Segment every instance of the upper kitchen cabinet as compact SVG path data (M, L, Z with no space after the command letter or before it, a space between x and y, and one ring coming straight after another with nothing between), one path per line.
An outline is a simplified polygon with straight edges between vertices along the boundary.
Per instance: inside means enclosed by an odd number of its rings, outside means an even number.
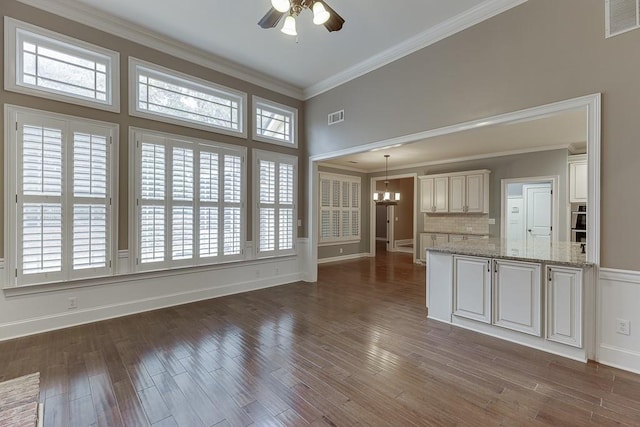
M420 200L421 212L430 213L489 213L489 170L478 170L444 174L420 176Z
M570 203L587 203L588 190L587 181L587 156L583 154L584 155L577 155L569 156L568 164L569 166L569 195Z
M449 212L454 213L489 213L489 177L490 171L486 170L479 171L472 171L450 177L449 182Z
M421 202L420 200L421 212L434 213L444 213L448 212L448 196L449 178L445 176L438 177L421 177L420 182Z

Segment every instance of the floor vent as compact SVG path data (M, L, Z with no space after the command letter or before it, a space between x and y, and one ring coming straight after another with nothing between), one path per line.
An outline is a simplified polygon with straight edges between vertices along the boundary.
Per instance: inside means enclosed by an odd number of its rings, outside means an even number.
M344 110L341 110L336 112L328 114L328 125L332 125L344 121Z
M605 4L606 10L606 38L611 37L635 29L640 28L640 0L606 0Z

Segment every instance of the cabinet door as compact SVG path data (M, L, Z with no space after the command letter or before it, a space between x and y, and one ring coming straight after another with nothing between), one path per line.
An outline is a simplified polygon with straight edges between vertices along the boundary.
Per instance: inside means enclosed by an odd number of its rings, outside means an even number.
M547 292L547 339L576 347L582 347L582 315L583 275L581 269L557 266L548 266L546 286Z
M493 284L494 310L493 323L499 326L541 337L541 264L502 260L495 260L495 275Z
M420 202L420 206L421 212L435 212L434 197L434 178L426 178L420 180L420 196L421 194Z
M480 213L484 212L484 183L485 175L482 174L466 175L466 207L465 211L471 213Z
M587 162L573 162L569 163L570 179L570 203L586 203L588 198L587 183L588 181Z
M459 176L453 176L449 178L449 212L460 213L465 212L466 204L466 178L463 174Z
M434 184L433 199L434 211L440 213L445 212L449 212L449 199L448 195L449 187L449 177L440 177L438 178L434 178Z
M487 323L491 323L491 260L487 258L459 256L454 256L454 314L458 316L467 318Z

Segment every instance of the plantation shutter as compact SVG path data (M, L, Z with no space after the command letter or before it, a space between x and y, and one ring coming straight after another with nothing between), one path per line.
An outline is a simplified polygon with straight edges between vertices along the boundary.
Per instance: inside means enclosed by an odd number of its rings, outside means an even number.
M319 179L320 185L319 203L320 207L320 226L319 235L320 243L327 242L353 241L360 239L360 210L361 188L360 177L330 174L321 174Z
M18 188L17 202L18 226L18 284L63 280L63 273L63 189L65 184L64 175L64 142L66 125L63 121L49 120L45 118L22 116L18 122L18 177L20 181Z
M297 161L295 157L264 152L256 150L258 201L257 207L258 215L258 242L257 253L263 255L283 255L289 253L293 253L295 233L294 223L295 219L296 177L295 169Z
M200 174L199 178L200 188L200 196L199 201L200 205L199 218L199 253L200 257L215 257L219 255L219 231L221 228L219 222L221 215L219 215L220 174L219 159L218 153L205 151L200 151Z
M139 234L140 244L140 263L148 263L163 262L165 258L165 251L167 236L166 217L165 213L166 207L166 150L163 138L145 135L140 145L140 230Z
M73 237L72 244L73 270L84 270L73 275L78 276L86 275L89 271L96 273L108 267L110 248L108 236L110 229L110 210L111 200L108 183L110 182L110 161L109 154L110 136L105 130L98 127L85 125L74 130L73 135L73 170L72 175L73 197L73 224L72 229Z
M223 216L224 220L223 237L223 255L227 256L232 255L238 255L242 253L241 242L241 234L242 221L241 211L242 195L242 160L241 156L225 154L223 158L224 163L223 170Z
M16 285L61 281L110 274L112 270L111 259L111 228L110 224L111 208L111 135L113 128L79 120L68 120L49 113L11 113L16 122L16 133L11 135L11 143L15 146L7 172L15 176L16 207L14 216L10 215L15 228L6 237L16 241L11 253L15 253Z

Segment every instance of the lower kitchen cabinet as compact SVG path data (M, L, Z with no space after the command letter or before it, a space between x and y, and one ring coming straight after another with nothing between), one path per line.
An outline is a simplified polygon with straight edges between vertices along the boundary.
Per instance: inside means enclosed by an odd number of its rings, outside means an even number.
M491 323L491 259L478 257L460 256L453 256L453 285L454 295L453 314L459 316L487 323Z
M576 347L582 347L583 281L583 273L582 269L560 266L548 265L547 270L546 284L547 306L547 339Z
M541 336L541 314L542 310L541 299L541 267L540 263L535 263L496 259L494 263L493 300L493 324L502 327L537 336Z

